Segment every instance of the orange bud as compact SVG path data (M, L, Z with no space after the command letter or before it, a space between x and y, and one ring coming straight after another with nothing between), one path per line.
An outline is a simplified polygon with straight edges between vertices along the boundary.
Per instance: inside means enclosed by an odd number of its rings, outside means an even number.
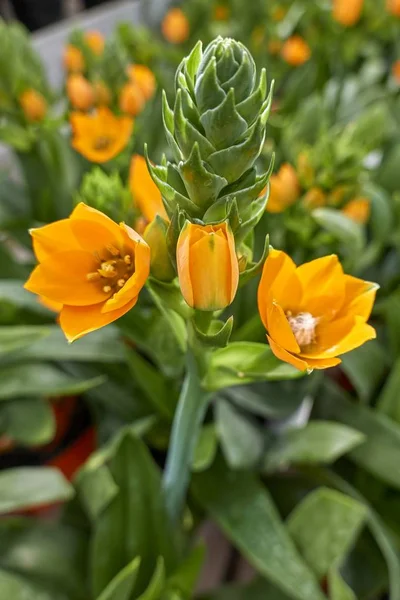
M85 63L83 55L80 49L76 47L69 43L64 49L63 60L64 67L68 72L75 73L82 73L85 69Z
M313 187L306 193L303 199L303 203L305 207L312 210L312 209L324 206L327 201L327 197L323 190L319 187Z
M112 99L111 92L107 85L103 81L99 80L99 81L94 82L93 87L94 88L95 100L97 106L110 106Z
M93 87L86 78L79 74L74 74L69 76L67 83L67 91L68 97L73 107L84 111L89 110L93 105L95 101L95 93Z
M19 102L25 116L28 121L42 121L46 114L47 110L47 103L45 99L42 94L33 89L28 89L23 92L19 98Z
M283 20L287 13L287 9L284 7L279 5L275 7L274 8L271 15L273 20L276 22L279 22Z
M271 176L270 181L270 191L266 210L271 213L277 213L282 212L296 201L299 196L300 191L298 178L295 169L288 163L284 163L277 173Z
M219 4L215 6L214 11L214 19L218 21L223 21L223 22L228 20L230 16L230 12L229 7L223 4Z
M155 77L153 73L146 65L135 64L128 67L128 76L131 81L139 87L143 95L146 100L150 99L153 95L155 91L156 86L156 82Z
M143 109L145 104L145 98L141 90L137 84L133 83L126 83L120 91L119 104L121 111L131 116L135 116L139 114Z
M177 8L173 8L167 12L162 22L161 28L164 38L169 42L173 44L179 44L184 42L189 38L190 32L190 26L187 18L181 9Z
M400 85L400 59L394 62L392 66L392 75L396 82L396 83Z
M275 55L279 54L282 48L282 42L278 39L273 39L268 42L268 51L271 55Z
M199 310L210 311L222 309L231 304L235 296L238 287L239 271L238 261L235 250L235 241L231 230L227 222L216 225L197 225L187 221L180 234L177 246L177 263L179 282L183 296L188 305Z
M98 56L101 56L104 50L105 43L104 36L100 32L96 31L89 31L85 33L84 38L86 43L94 54Z
M348 202L346 206L342 209L342 213L354 221L360 224L364 224L368 221L370 214L370 203L369 199L362 197L358 197Z
M330 192L328 200L328 204L335 206L342 204L351 191L351 187L344 185L337 186Z
M283 58L289 65L294 66L299 66L303 64L308 61L311 55L311 50L308 44L302 37L298 35L294 35L287 39L282 48L281 54Z
M364 0L334 0L333 8L332 13L333 19L345 27L349 27L355 25L359 20L362 12Z
M400 17L400 0L386 0L386 8L389 13L395 16Z

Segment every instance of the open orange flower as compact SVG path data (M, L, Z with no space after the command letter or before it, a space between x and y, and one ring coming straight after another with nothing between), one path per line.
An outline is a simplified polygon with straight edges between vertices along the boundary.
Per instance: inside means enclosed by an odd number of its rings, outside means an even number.
M153 95L155 91L156 87L156 80L154 75L152 71L145 65L137 64L133 64L128 67L127 72L129 79L140 88L145 100L149 100Z
M136 304L140 292L149 274L150 260L150 249L144 240L133 230L123 223L118 225L101 212L80 203L74 210L70 217L31 231L35 254L39 262L25 285L26 289L45 298L47 302L58 303L62 306L59 318L60 325L67 338L71 342L90 332L109 324L123 315Z
M300 370L322 369L334 366L342 361L337 357L358 347L367 341L376 337L375 329L366 323L371 313L378 285L344 274L337 256L332 255L317 259L297 267L288 255L281 251L271 250L264 266L258 290L258 306L262 321L268 332L267 337L272 351L280 359L291 364Z
M303 64L310 59L311 53L310 47L307 43L301 36L297 35L293 35L284 42L282 49L281 54L283 58L289 65L294 66L299 66Z
M332 15L334 20L346 27L354 26L359 20L363 9L364 0L334 0Z
M386 8L388 12L395 16L396 16L400 17L400 0L386 0Z
M194 308L205 311L212 311L222 309L231 304L237 291L239 275L239 267L235 249L235 239L227 222L216 225L200 225L191 223L187 221L181 232L178 240L176 256L179 281L183 296L188 305Z
M129 182L129 187L135 203L144 217L148 222L152 222L158 213L165 221L169 219L163 204L161 194L158 188L152 179L148 170L145 158L141 155L135 154L132 158L130 167Z
M132 133L133 125L133 120L128 117L119 117L114 114L106 107L99 107L96 111L90 114L72 113L70 119L73 132L73 137L72 146L87 159L93 162L102 163L109 161L120 153L126 146Z
M396 82L396 83L400 85L400 58L393 63L391 71L393 77Z
M288 163L284 163L279 169L278 173L272 175L270 179L270 191L266 209L269 212L274 213L278 213L282 212L296 201L299 196L300 191L298 178L295 169Z

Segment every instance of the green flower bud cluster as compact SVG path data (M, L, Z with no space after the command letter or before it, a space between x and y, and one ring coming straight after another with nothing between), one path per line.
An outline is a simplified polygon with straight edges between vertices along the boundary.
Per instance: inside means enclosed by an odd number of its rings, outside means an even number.
M123 184L119 174L116 172L109 174L105 173L101 168L96 166L84 176L80 189L76 197L76 203L83 202L88 205L101 211L117 222L122 220L129 221L129 213L132 212L131 216L133 221L133 214L132 203L130 193Z
M148 165L153 178L161 192L167 212L172 217L178 207L191 218L213 223L229 218L236 237L243 238L256 224L264 212L266 201L266 194L259 196L267 184L271 169L266 174L257 175L255 163L262 149L265 139L266 125L272 101L272 86L268 94L265 69L257 80L255 63L250 53L244 45L232 39L217 37L203 52L201 41L196 45L188 56L184 58L177 71L175 84L176 90L175 104L172 111L164 93L163 110L164 127L174 161L169 163L164 157L162 166Z

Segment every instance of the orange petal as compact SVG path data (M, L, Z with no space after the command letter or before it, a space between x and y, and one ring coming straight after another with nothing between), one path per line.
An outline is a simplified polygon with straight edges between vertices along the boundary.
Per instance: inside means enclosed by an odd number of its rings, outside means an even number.
M275 299L278 303L284 306L283 297L283 293L289 281L296 272L296 266L290 257L285 253L281 251L270 249L269 254L264 264L262 275L258 289L258 306L262 322L268 331L268 314L269 298Z
M323 321L317 325L316 332L316 342L309 351L305 351L301 352L301 356L306 359L310 358L319 359L336 356L338 355L338 348L343 339L351 332L355 324L355 318L351 315L347 315L344 317L325 322Z
M192 232L196 232L196 227L191 223L187 223L182 230L179 237L176 254L179 282L182 294L187 304L192 307L194 306L194 295L190 270L190 254L191 238Z
M268 308L268 332L272 339L283 348L293 353L298 354L300 353L300 348L298 344L288 321L282 308L277 303L273 302Z
M30 233L33 239L33 246L35 254L39 262L43 261L49 256L56 252L73 249L78 249L79 245L71 230L69 219L64 219L39 228L30 229Z
M53 301L76 306L80 305L84 306L104 302L108 296L97 283L89 282L86 277L88 273L97 271L98 263L91 253L80 250L71 250L54 254L46 259L45 261L35 268L24 287L30 291Z
M301 282L303 290L302 307L302 311L309 312L315 317L322 316L326 318L332 318L339 310L343 304L345 292L344 276L342 267L336 255L330 255L306 263L298 267L297 271L297 275Z
M341 359L334 357L330 358L322 359L315 359L307 358L307 362L309 369L323 369L330 368L336 366L341 363Z
M350 351L362 345L368 341L376 338L376 332L374 328L366 323L362 317L356 317L356 323L351 331L340 343L338 347L337 354L341 355Z
M359 279L349 275L344 275L345 287L345 300L340 312L341 315L345 313L363 317L365 321L368 320L372 310L375 299L376 293L379 288L379 285Z
M116 229L117 235L108 227L96 221L90 220L70 219L70 225L71 229L82 249L92 253L101 253L108 246L112 246L122 250L122 235L117 225Z
M60 314L59 321L61 327L69 342L71 342L114 321L122 316L132 308L136 303L138 298L136 296L128 303L116 310L106 313L101 312L102 305L98 304L90 306L63 306Z
M129 185L134 201L145 218L150 222L154 219L157 214L169 221L169 219L164 207L160 191L152 179L148 170L146 161L144 157L136 154L132 157L129 178Z
M110 218L100 211L85 204L81 202L75 208L72 213L70 217L71 220L80 220L96 222L109 230L116 240L121 240L121 231L120 226L116 223Z
M292 365L301 371L304 371L308 369L308 364L296 356L290 353L275 342L268 335L267 338L270 345L272 351L276 357L283 361Z

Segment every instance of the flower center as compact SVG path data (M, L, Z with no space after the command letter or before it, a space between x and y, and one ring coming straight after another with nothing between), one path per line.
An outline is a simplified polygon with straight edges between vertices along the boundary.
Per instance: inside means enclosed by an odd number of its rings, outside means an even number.
M316 332L315 330L319 320L318 318L312 316L312 314L307 312L301 312L296 315L292 315L291 311L287 311L286 316L296 340L301 349L316 342Z
M101 286L103 292L108 295L112 293L114 294L123 288L127 280L131 277L134 272L134 262L130 253L121 253L120 250L113 246L109 246L103 251L102 256L98 256L99 264L99 268L95 271L87 274L86 277L88 281L95 283Z
M113 141L111 137L103 135L98 137L94 140L94 142L93 146L95 150L104 150L108 148L111 144Z

